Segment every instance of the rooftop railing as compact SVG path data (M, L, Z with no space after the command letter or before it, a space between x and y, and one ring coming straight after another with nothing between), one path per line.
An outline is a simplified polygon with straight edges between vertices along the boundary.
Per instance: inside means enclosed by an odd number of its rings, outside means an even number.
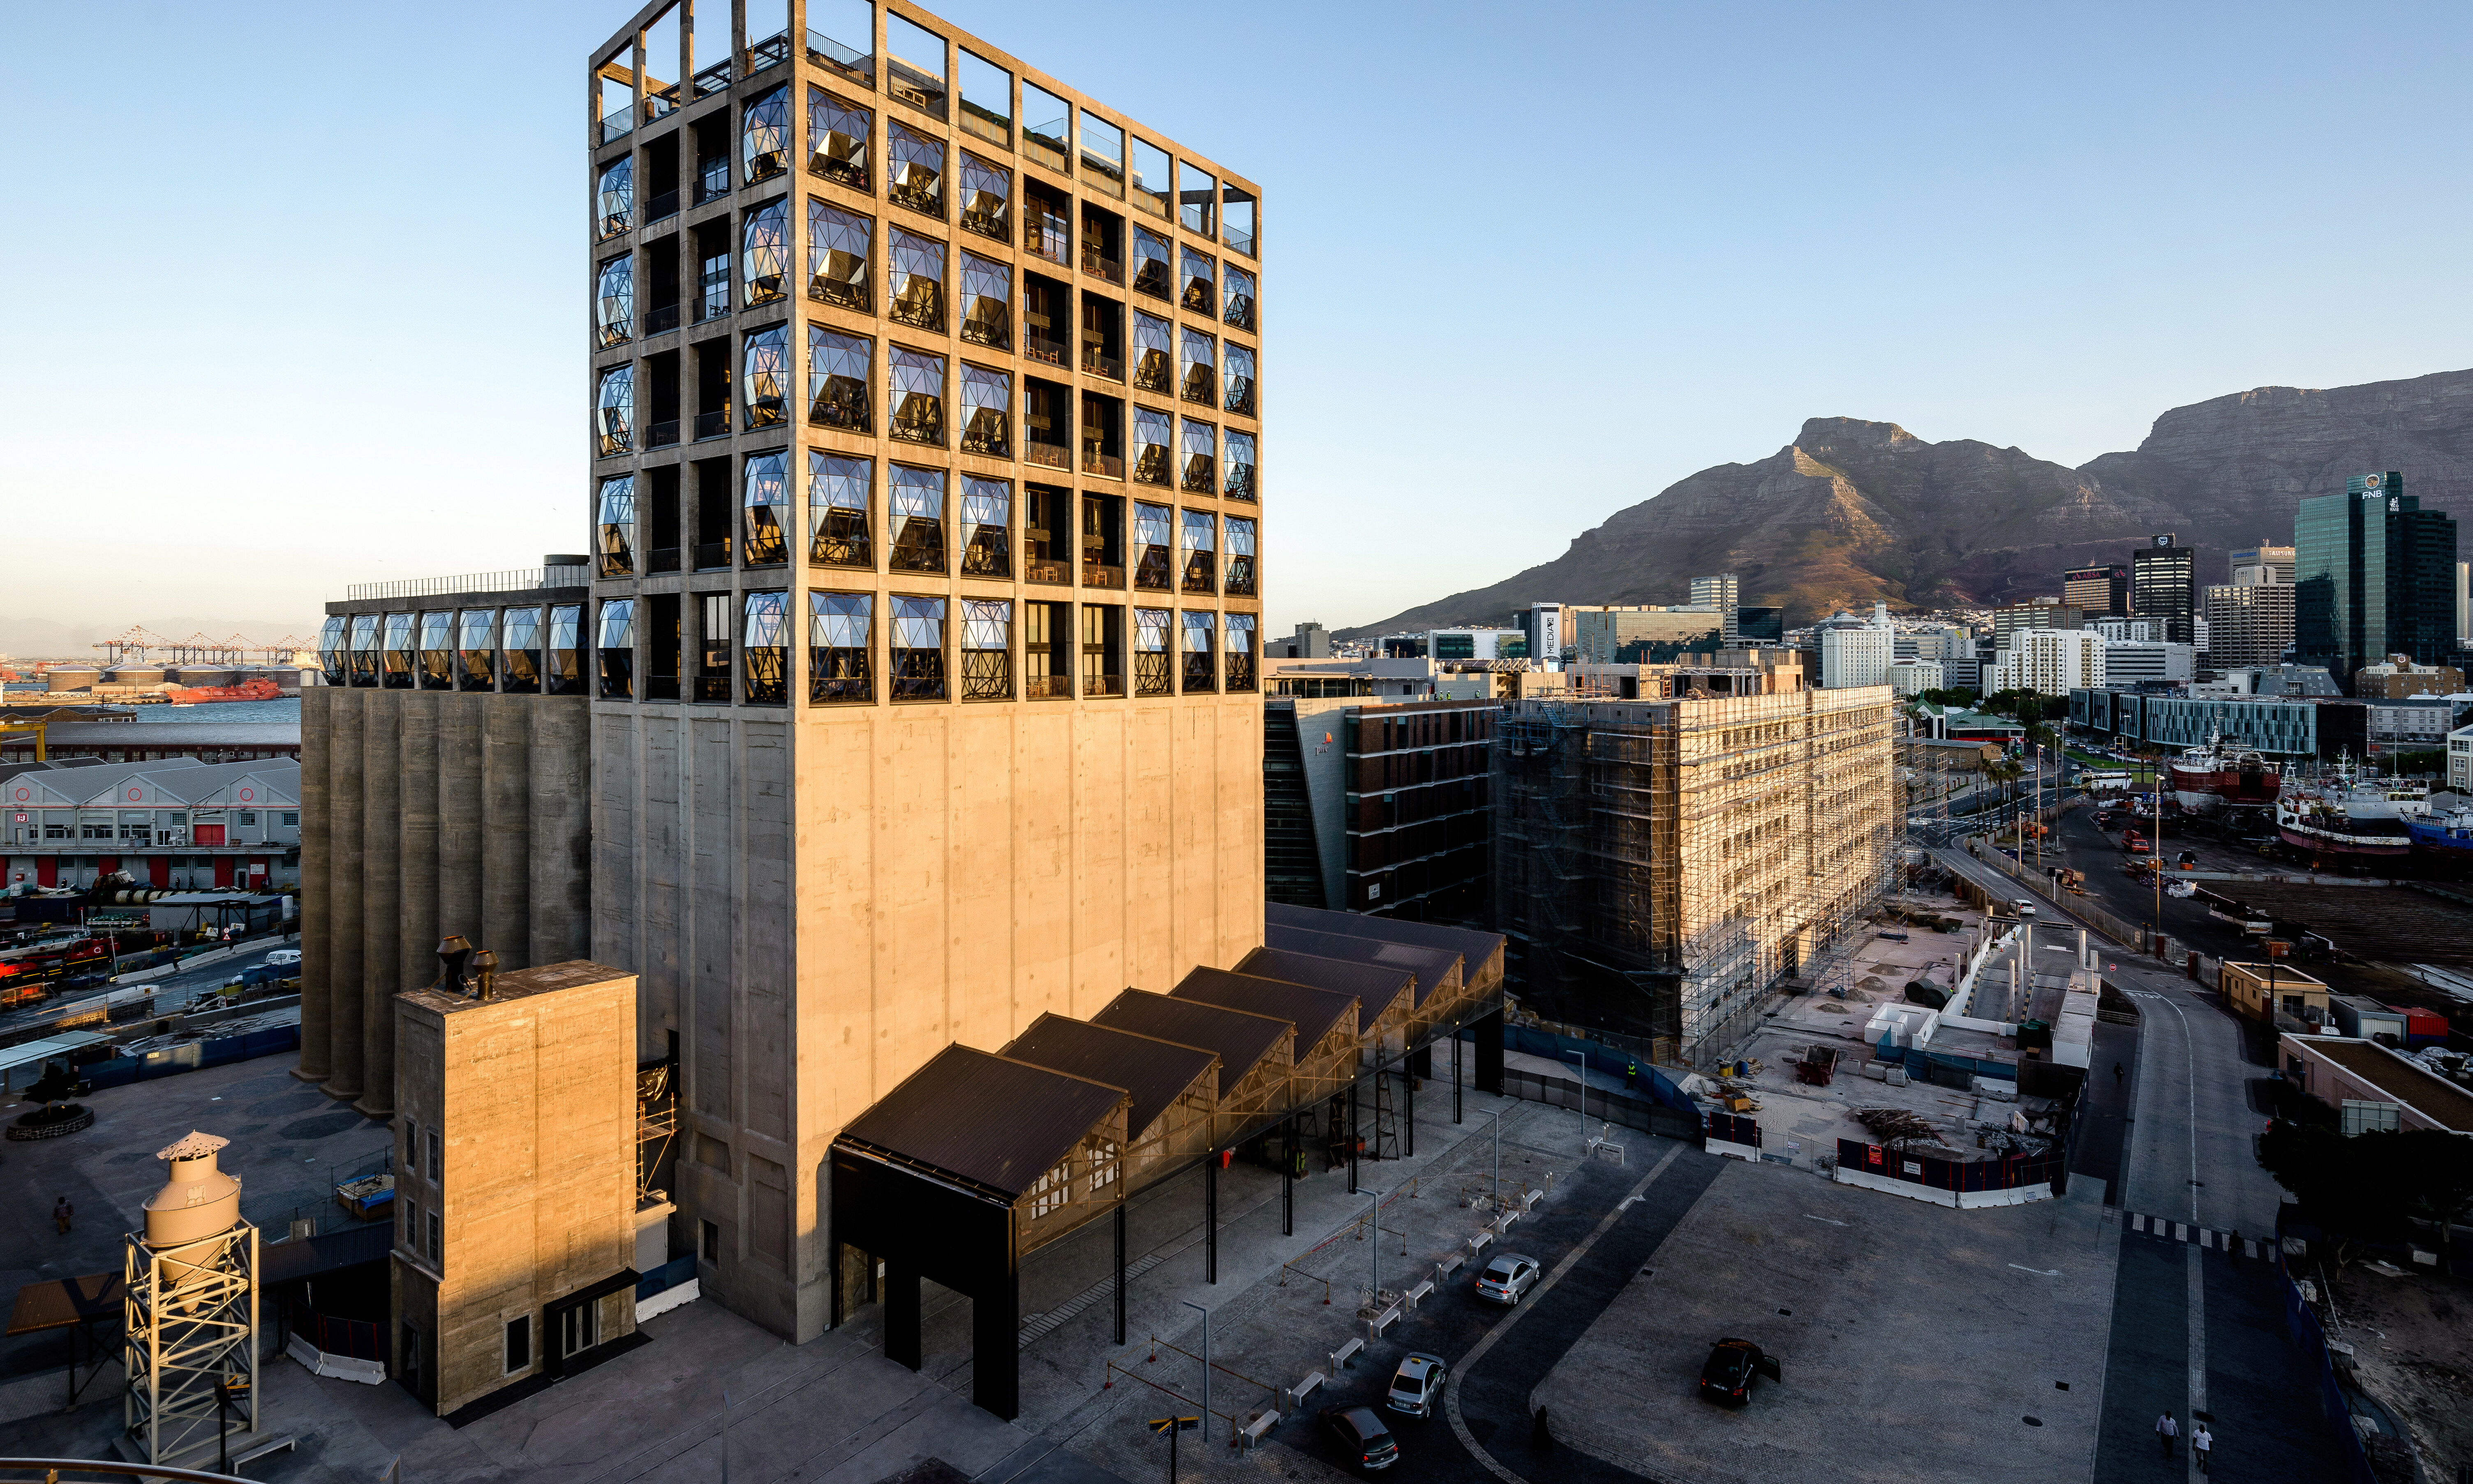
M346 602L447 594L516 591L541 588L582 587L590 585L588 565L578 563L379 583L348 585Z

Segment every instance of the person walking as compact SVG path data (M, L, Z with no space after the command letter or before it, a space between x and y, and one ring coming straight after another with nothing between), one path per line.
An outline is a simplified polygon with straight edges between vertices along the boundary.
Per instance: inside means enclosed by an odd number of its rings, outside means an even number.
M2162 1413L2155 1425L2162 1454L2167 1460L2174 1456L2174 1441L2178 1431L2178 1425L2172 1411L2168 1409Z
M2212 1448L2212 1435L2205 1424L2201 1422L2197 1424L2192 1435L2192 1446L2198 1472L2202 1474L2208 1472L2209 1456Z
M2113 1069L2117 1088L2123 1084L2125 1078L2125 1069L2122 1063L2117 1062Z
M72 1230L73 1207L66 1197L63 1195L59 1197L52 1214L59 1233L63 1235L70 1234Z
M1531 1440L1532 1449L1541 1454L1550 1454L1553 1449L1553 1442L1549 1431L1547 1409L1541 1405L1534 1417Z

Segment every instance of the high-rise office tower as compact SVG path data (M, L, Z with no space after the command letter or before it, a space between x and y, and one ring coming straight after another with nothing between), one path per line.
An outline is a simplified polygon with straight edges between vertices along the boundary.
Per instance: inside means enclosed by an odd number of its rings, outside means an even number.
M2179 545L2174 535L2168 532L2151 538L2150 546L2133 551L2131 564L2132 610L2139 616L2161 619L2167 624L2166 642L2194 643L2195 565L2193 550Z
M1693 605L1712 604L1722 617L1721 632L1725 642L1734 643L1739 637L1739 588L1737 573L1728 572L1691 579L1690 601Z
M2351 477L2345 493L2301 499L2296 518L2295 650L2297 663L2325 666L2349 692L2353 673L2396 653L2429 665L2453 658L2455 634L2456 523L2443 513L2420 510L2417 497L2404 492L2404 476L2395 470Z
M590 516L599 532L587 642L592 689L592 957L639 975L638 1054L677 1061L679 1225L703 1258L704 1292L799 1341L829 1322L825 1152L838 1131L950 1044L998 1048L1044 1012L1088 1017L1133 985L1166 988L1197 966L1230 967L1262 941L1258 188L1226 168L903 1L806 5L801 33L762 1L684 0L590 54Z
M2087 616L2126 616L2130 610L2130 574L2126 563L2111 563L2070 570L2064 573L2062 601L2077 608Z
M2228 563L2231 583L2237 586L2275 582L2289 585L2293 582L2295 548L2291 546L2261 545L2230 552Z

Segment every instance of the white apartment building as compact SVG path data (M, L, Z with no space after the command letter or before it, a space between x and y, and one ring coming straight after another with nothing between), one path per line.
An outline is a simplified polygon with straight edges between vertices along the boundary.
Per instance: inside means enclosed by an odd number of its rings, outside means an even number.
M2157 641L2133 639L2106 642L2102 645L2104 684L2130 685L2142 682L2189 682L2195 679L2197 645Z
M1874 621L1866 625L1824 628L1820 634L1823 688L1837 688L1889 684L1889 672L1895 659L1895 634L1886 621L1885 610L1877 610Z
M1899 697L1909 697L1944 687L1944 666L1936 659L1901 658L1892 663L1888 671L1888 682Z
M2087 622L2086 628L2101 634L2108 642L2160 642L2167 638L2167 625L2163 620L2117 617L2103 617Z
M2105 642L2100 633L2087 630L2022 629L2011 634L2011 647L2001 651L1985 687L1990 693L2020 689L2046 695L2066 696L2072 689L2100 687L2105 683Z
M2473 725L2453 730L2447 735L2446 788L2459 794L2473 794Z

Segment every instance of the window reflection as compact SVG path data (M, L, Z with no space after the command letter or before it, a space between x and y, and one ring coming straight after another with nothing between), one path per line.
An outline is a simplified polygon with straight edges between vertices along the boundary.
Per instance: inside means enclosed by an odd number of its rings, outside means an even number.
M545 650L545 687L550 694L582 694L586 692L581 664L583 611L581 605L560 605L549 608Z
M790 106L787 85L775 87L746 106L742 130L742 154L746 180L757 180L785 170L788 162Z
M1181 612L1182 644L1181 691L1185 693L1212 692L1217 689L1215 656L1215 614L1209 611L1185 610Z
M633 338L634 330L633 256L629 254L611 259L601 265L596 285L597 323L597 343L605 348L623 344Z
M1179 163L1179 222L1183 228L1208 237L1215 235L1216 214L1216 181L1212 176L1198 169L1189 160Z
M940 139L912 130L898 121L888 124L888 147L891 200L898 204L942 219L944 215L944 145Z
M1214 518L1209 512L1181 511L1181 547L1182 562L1181 590L1188 593L1209 594L1214 591L1216 573Z
M943 357L922 353L896 346L889 348L889 372L893 420L890 434L897 440L941 445L944 442L943 403L946 362Z
M1170 392L1173 365L1173 330L1169 321L1136 310L1133 317L1134 385L1138 389L1165 395Z
M1003 600L963 600L960 605L962 622L960 651L963 700L1008 700L1013 694L1011 657L1012 602Z
M349 657L351 683L364 686L378 685L380 678L379 641L380 614L363 614L352 617L350 625Z
M870 397L873 342L811 324L809 330L811 403L810 421L862 435L873 430Z
M946 599L934 597L894 596L889 601L891 619L890 648L891 692L894 700L943 700L946 696L944 651Z
M321 671L325 684L340 686L349 683L350 663L347 647L348 624L344 615L328 615L322 624L318 644Z
M871 190L868 146L872 118L868 110L847 103L824 89L811 87L808 94L812 151L810 168L842 184L863 191Z
M786 453L775 452L748 457L744 469L744 549L746 563L751 566L778 564L788 560L783 522L789 515L789 495L786 486Z
M890 566L892 570L945 573L947 565L943 525L945 474L940 470L895 465L891 467L888 498L888 533L891 545Z
M605 237L632 229L634 223L633 155L623 155L607 165L599 175L596 196L600 236Z
M599 491L599 575L603 577L626 576L635 570L633 557L635 535L635 481L631 474L603 479Z
M787 241L789 205L786 199L777 200L750 212L745 221L743 261L746 290L745 303L751 306L781 299L786 290L789 258Z
M942 242L896 228L890 234L889 291L892 297L887 312L894 321L932 330L945 328L944 286L946 247Z
M1257 621L1254 615L1231 612L1223 615L1226 637L1225 658L1225 689L1231 693L1251 692L1257 689Z
M1130 229L1133 245L1131 250L1134 275L1132 287L1137 291L1164 299L1171 298L1171 272L1168 244L1163 237L1138 226Z
M1167 506L1138 502L1135 506L1135 588L1166 592L1171 586L1174 567L1171 542L1173 539L1171 512Z
M1186 491L1209 495L1216 492L1216 462L1215 430L1212 425L1188 419L1182 423L1182 468L1179 487Z
M461 673L460 689L485 691L494 687L498 640L498 611L492 609L464 610L459 616L458 654Z
M749 335L745 338L743 373L745 428L752 430L780 425L787 421L786 397L790 380L787 363L787 325L780 325Z
M1256 280L1254 273L1229 265L1224 270L1223 320L1225 323L1250 332L1256 330Z
M808 594L810 610L810 703L864 703L873 701L871 658L873 599L870 595L813 591Z
M542 664L540 660L542 610L536 608L517 608L505 610L501 634L502 690L512 693L537 693L542 687Z
M871 568L874 564L871 512L873 462L811 450L809 494L810 545L808 561L824 564Z
M1254 351L1232 340L1225 344L1226 371L1223 410L1250 417L1256 414L1255 399L1256 360Z
M966 251L962 255L963 320L960 330L963 340L1002 350L1010 347L1010 266Z
M422 689L444 690L453 688L455 671L453 612L447 609L422 611L420 618L419 687Z
M1010 221L1011 172L1004 168L965 150L960 156L960 224L967 229L1001 241L1009 238Z
M634 367L629 363L608 369L600 375L595 412L595 432L599 454L605 458L629 452L633 443Z
M1255 436L1231 429L1225 438L1223 492L1229 497L1249 500L1257 499Z
M1010 406L1012 384L1009 372L966 363L962 365L964 426L962 441L963 451L997 458L1010 457Z
M1181 326L1179 330L1181 395L1185 400L1215 406L1217 395L1216 354L1214 341L1208 335Z
M1251 518L1229 516L1224 519L1226 553L1226 570L1225 590L1229 596L1257 596L1255 523Z
M407 612L384 614L381 684L387 688L411 688L413 684L415 636L415 616Z
M1138 405L1133 413L1134 482L1164 486L1169 482L1170 447L1173 419L1169 414Z
M741 646L743 699L750 704L785 704L787 697L786 592L759 591L745 594Z
M966 576L1005 579L1011 576L1009 530L1012 487L1009 482L984 479L964 475L961 480L961 513L962 570Z
M809 251L812 269L809 295L819 299L862 313L872 309L869 268L874 222L871 218L852 214L811 199L808 203Z
M634 652L634 600L622 599L602 602L597 648L600 696L605 699L631 699L633 694Z
M1136 609L1134 636L1135 694L1139 697L1164 696L1171 693L1171 671L1170 639L1172 614L1164 610Z

